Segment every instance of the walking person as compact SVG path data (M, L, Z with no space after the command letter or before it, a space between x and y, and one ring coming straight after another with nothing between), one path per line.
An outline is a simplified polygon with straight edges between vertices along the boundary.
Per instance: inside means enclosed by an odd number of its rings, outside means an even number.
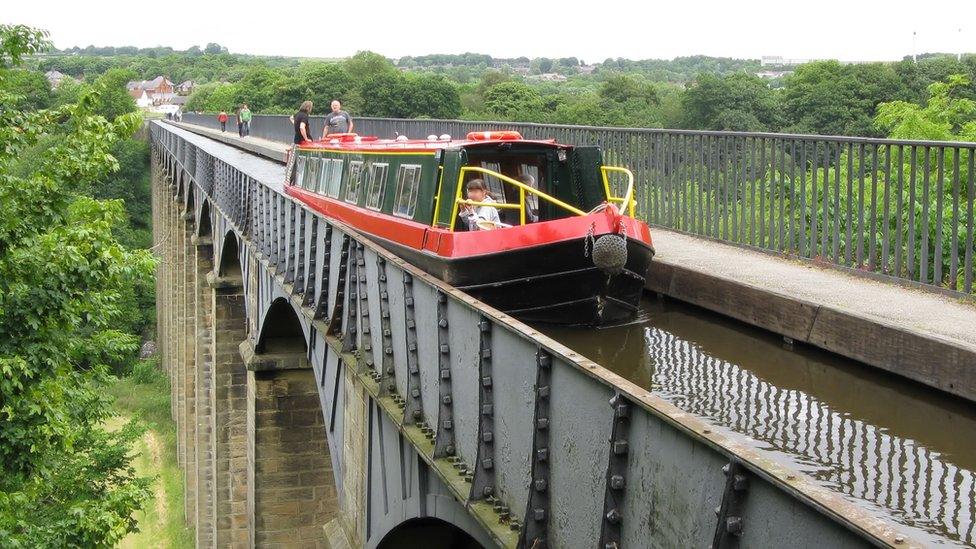
M248 104L243 104L239 114L240 128L239 130L241 139L249 136L249 126L252 116L252 114L247 105Z
M331 112L326 115L325 120L325 125L322 136L324 139L327 135L334 134L352 133L354 129L354 124L350 115L345 111L341 109L341 103L337 100L331 101Z
M221 131L224 132L226 131L226 125L228 118L226 111L222 111L218 114L217 119L221 126Z
M291 117L294 127L294 143L298 144L307 141L311 141L310 121L309 117L313 107L313 102L309 100L305 100L301 105L298 112Z

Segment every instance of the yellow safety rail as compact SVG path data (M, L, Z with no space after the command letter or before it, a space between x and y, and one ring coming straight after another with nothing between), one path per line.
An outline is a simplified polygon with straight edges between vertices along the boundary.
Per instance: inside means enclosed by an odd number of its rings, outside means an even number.
M601 174L604 187L608 202L612 203L619 202L621 210L626 208L627 212L630 217L635 217L635 209L636 201L633 196L634 192L634 177L632 172L627 168L611 166L601 166ZM628 178L628 182L627 189L623 197L619 197L613 196L609 183L608 172L617 172L626 174Z
M585 212L543 192L505 175L482 167L466 166L461 168L458 176L456 197L452 209L452 217L450 229L454 231L458 215L459 205L463 203L480 206L485 205L497 208L520 209L520 224L525 224L526 216L525 211L526 193L533 194L546 201L579 216L586 216ZM506 183L514 186L520 190L520 200L519 204L473 202L463 199L462 195L465 173L472 172L493 176Z

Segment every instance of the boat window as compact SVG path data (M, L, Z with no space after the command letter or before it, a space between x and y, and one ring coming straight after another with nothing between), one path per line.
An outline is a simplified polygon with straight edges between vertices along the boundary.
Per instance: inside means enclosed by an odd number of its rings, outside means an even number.
M397 185L394 209L394 215L403 217L412 218L415 211L422 167L419 165L401 165L398 170L397 179Z
M532 188L539 189L541 184L539 167L536 165L526 164L522 163L519 168L519 174L530 175L534 184ZM526 201L530 209L534 211L538 210L538 196L527 192L526 197Z
M302 187L313 192L317 191L316 185L318 181L318 176L320 168L320 163L321 159L316 157L310 157L306 164L306 168L302 183Z
M371 209L378 210L382 207L383 197L386 183L388 168L388 164L384 163L373 163L369 169L369 179L367 187L366 207Z
M340 189L342 175L343 163L343 159L325 159L322 172L323 192L328 196L334 198L338 198Z
M363 161L351 161L348 168L347 183L347 188L345 197L345 201L355 204L359 202Z
M502 181L496 177L486 174L478 174L478 177L482 178L484 181L492 198L499 202L506 202L504 185ZM498 162L482 162L481 167L498 173L502 173L501 167Z
M296 163L296 174L293 183L300 186L303 186L303 178L305 173L305 169L307 158L303 155L298 155Z

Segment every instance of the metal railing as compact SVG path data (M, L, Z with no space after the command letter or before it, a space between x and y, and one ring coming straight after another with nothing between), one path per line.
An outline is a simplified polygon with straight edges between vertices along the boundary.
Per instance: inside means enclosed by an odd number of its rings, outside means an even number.
M785 134L592 127L500 122L357 118L357 130L363 135L424 137L433 134L465 135L469 131L516 130L529 139L551 138L570 144L600 146L606 163L629 167L636 176L637 216L651 224L738 245L780 253L968 295L974 294L974 203L976 199L975 143L915 141ZM293 129L285 116L255 116L251 124L252 136L290 143ZM187 114L183 121L218 129L215 116ZM313 116L313 133L321 134L322 120Z

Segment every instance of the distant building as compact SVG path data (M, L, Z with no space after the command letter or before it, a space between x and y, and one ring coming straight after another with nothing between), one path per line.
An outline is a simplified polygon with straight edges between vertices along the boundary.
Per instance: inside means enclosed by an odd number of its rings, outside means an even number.
M795 66L818 60L815 59L785 58L781 56L761 56L761 67L772 66Z
M148 109L157 107L171 104L173 98L177 97L173 83L163 76L159 76L151 80L135 81L131 81L127 83L127 90L136 102L137 106L144 109Z
M176 88L176 93L183 95L187 95L191 94L195 86L194 82L188 80L179 84Z
M545 73L538 75L528 77L535 80L547 81L552 82L562 82L567 80L566 76L556 73Z
M148 94L145 90L139 90L140 93L137 95L133 95L133 97L135 100L137 107L145 109L151 107L153 104L153 100ZM131 96L133 91L130 91Z
M64 74L56 70L52 70L45 73L45 76L49 82L52 88L56 88L66 81L75 81L72 77Z

